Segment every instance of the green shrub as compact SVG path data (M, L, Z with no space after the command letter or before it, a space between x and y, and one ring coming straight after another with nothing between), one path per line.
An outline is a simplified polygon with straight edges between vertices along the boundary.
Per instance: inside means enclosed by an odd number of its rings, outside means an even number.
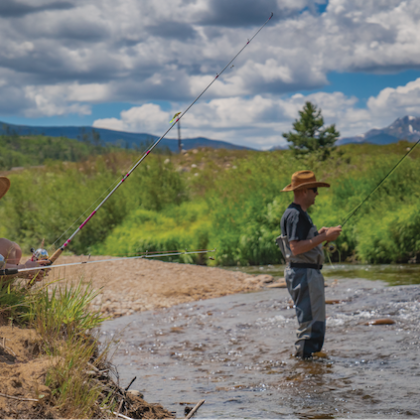
M217 248L215 264L224 265L281 263L282 257L274 240L280 233L280 218L293 199L293 193L281 193L295 171L307 169L313 170L319 179L331 183L331 189L322 188L315 204L308 211L317 227L342 224L355 208L369 195L404 154L410 143L401 142L392 145L382 146L353 144L340 147L325 161L319 162L314 155L304 159L296 159L290 151L261 152L243 151L200 151L187 157L183 155L169 159L161 156L152 156L143 163L75 238L70 247L72 252L120 255L179 249ZM133 156L122 153L115 153L74 165L51 165L44 171L27 171L12 176L12 187L6 198L0 202L0 217L8 223L0 225L1 233L26 246L37 246L41 239L60 245L90 213L101 200L97 200L80 218L82 211L98 197L104 197L122 175L121 167L131 167ZM333 260L350 258L373 262L407 261L419 252L415 216L402 220L403 215L418 205L420 181L418 175L420 148L412 152L403 163L349 220L337 242L340 253L333 254ZM204 262L207 258L184 256L176 260L188 262ZM390 234L397 247L384 245ZM176 168L173 162L185 166Z

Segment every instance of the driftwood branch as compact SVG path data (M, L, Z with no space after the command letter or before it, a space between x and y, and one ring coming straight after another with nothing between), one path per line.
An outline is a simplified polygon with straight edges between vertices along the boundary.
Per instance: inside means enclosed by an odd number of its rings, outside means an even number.
M37 399L26 398L16 397L5 394L0 393L0 396L7 398L14 399L22 401L30 401L39 402L39 400Z
M205 401L206 400L203 400L199 401L196 405L188 414L186 418L186 419L190 419L193 415Z
M3 344L0 344L4 349L5 351L9 351L16 357L17 355L16 354L11 348L7 347L6 347L5 343L6 341L6 337L3 337Z
M121 413L111 411L105 408L100 407L99 406L100 410L102 410L115 415L115 416L123 418L129 420L135 420L131 418L122 414L119 414Z

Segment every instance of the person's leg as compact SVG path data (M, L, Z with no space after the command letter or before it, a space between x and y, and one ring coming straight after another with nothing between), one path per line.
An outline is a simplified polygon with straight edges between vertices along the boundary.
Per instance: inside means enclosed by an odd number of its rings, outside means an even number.
M14 264L18 265L22 256L22 252L21 249L18 244L15 243L5 238L0 238L0 253L8 264Z
M290 294L294 302L299 325L297 332L296 351L296 357L306 358L311 357L312 353L320 351L323 345L325 333L325 307L324 280L322 275L319 271L310 269L287 269L286 280Z

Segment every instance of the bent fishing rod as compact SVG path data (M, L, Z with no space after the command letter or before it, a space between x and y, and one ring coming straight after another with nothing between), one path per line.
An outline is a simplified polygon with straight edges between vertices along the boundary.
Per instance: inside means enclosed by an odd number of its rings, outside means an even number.
M143 155L126 174L93 211L86 219L64 243L61 247L56 250L49 260L53 264L66 248L77 234L81 231L97 212L132 173L143 161L169 132L182 118L189 110L225 71L242 52L259 33L273 17L273 12L266 21L250 39L248 39L246 43L239 51L214 78L207 86L192 102L186 109L181 115L175 115L175 120L171 126L166 131Z
M44 266L28 268L19 269L15 268L8 268L0 269L0 276L8 276L15 275L26 272L48 270L54 268L73 266L88 264L130 260L135 259L162 257L177 256L181 255L198 254L202 254L211 252L215 252L215 249L211 250L183 251L162 253L160 254L147 254L138 256L114 258L101 260L90 260L78 262L63 264L54 265L53 267L48 266ZM0 258L0 267L2 267L2 262L4 265L4 258ZM211 260L215 258L210 257Z

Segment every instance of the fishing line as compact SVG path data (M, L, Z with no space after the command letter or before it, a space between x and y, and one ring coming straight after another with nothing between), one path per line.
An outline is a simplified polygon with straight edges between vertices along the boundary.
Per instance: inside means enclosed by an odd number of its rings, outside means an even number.
M8 268L0 270L0 276L10 275L14 275L19 273L33 271L42 271L43 269L47 269L72 266L98 263L120 261L127 260L148 258L165 257L194 254L202 254L216 251L216 249L211 250L184 251L168 252L160 254L135 256L131 257L114 258L102 260L90 260L79 262L55 265L51 267L49 266L44 266L28 268L20 269Z
M67 240L52 256L50 260L52 264L70 243L75 236L90 220L103 205L121 185L142 162L152 151L167 134L182 118L188 111L201 97L223 73L241 53L259 33L273 17L273 12L266 21L259 29L246 43L239 51L214 78L208 85L187 108L173 123L157 141L153 144L124 176L112 190L86 219Z
M379 188L385 181L397 168L402 162L414 149L418 144L419 144L420 140L420 138L411 149L407 151L407 152L400 160L391 170L382 180L370 194L352 211L347 217L341 225L342 228L348 221L365 202L369 199L371 195L379 189Z
M131 256L152 255L155 254L164 253L181 252L178 250L165 250L153 251L149 251L145 250L147 251L141 251L133 253L117 254L115 254L113 253L114 256L126 256L124 257ZM209 251L205 249L200 249L195 251ZM184 251L188 252L188 250L186 250Z

